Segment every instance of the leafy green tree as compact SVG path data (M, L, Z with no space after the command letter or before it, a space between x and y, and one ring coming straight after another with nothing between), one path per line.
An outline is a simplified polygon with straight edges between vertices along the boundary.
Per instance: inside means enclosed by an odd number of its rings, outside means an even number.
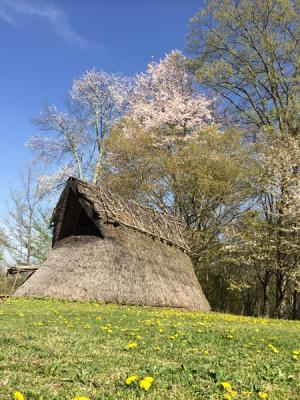
M299 13L300 3L296 0L210 0L205 8L201 10L192 18L189 40L190 49L194 57L191 62L200 83L210 89L224 99L227 106L232 106L237 112L237 118L242 118L245 124L250 124L259 129L266 128L295 135L299 132L300 123L299 90L300 66L300 31L299 27L300 17Z
M252 191L250 175L251 168L250 164L251 160L247 149L241 145L239 132L233 131L220 132L216 126L207 127L193 134L193 139L170 146L158 146L154 133L150 136L148 131L144 132L140 130L140 126L131 123L130 128L132 133L130 137L123 135L123 126L116 127L106 144L106 157L105 173L102 177L102 182L109 188L123 195L157 209L183 218L191 233L194 252L198 254L198 267L207 262L210 256L220 244L220 236L224 227L231 224L234 219L252 205L251 199ZM128 124L128 119L124 122Z
M258 210L250 210L242 215L238 220L224 231L224 239L222 249L220 253L220 260L227 271L228 279L228 286L230 290L239 292L245 310L248 315L258 314L266 317L270 317L270 302L273 306L275 301L272 301L270 292L276 271L276 237L274 229L264 219Z
M300 217L299 213L300 205L300 177L297 166L300 162L300 147L298 139L289 135L276 137L258 145L257 172L255 184L261 191L255 208L251 212L245 213L224 232L223 249L223 261L231 272L237 289L240 285L246 284L250 287L256 286L260 287L258 298L258 312L265 316L274 315L280 318L288 316L294 316L295 312L294 306L297 302L300 277ZM238 272L235 279L235 271ZM270 294L273 289L274 295Z
M261 170L259 184L261 191L260 199L265 220L270 225L270 230L274 232L276 240L273 240L274 246L276 250L273 264L275 269L276 281L276 304L275 315L280 318L286 316L290 299L288 297L290 287L300 281L300 217L299 213L300 207L300 177L298 167L300 164L300 147L299 138L288 135L283 135L279 137L272 137L260 146L259 152L260 156L259 162Z
M255 1L243 0L210 0L205 8L195 15L191 22L190 47L194 57L190 62L199 82L223 100L222 104L231 117L245 128L246 133L252 132L258 143L253 159L257 161L258 173L253 178L253 196L257 198L256 207L260 221L259 225L260 239L255 235L255 231L245 224L239 226L239 235L244 239L240 242L239 253L242 267L248 256L247 269L251 264L253 272L258 269L255 255L265 251L266 247L274 250L270 259L263 259L259 263L269 282L271 274L276 279L275 315L281 318L288 314L288 306L291 301L290 294L294 286L299 280L298 269L298 198L297 191L299 176L298 168L300 164L298 137L300 124L299 89L300 67L300 58L299 1L273 0ZM268 298L269 283L264 286L264 300L263 313L268 315ZM257 253L251 252L251 248L257 248ZM257 280L261 281L261 274ZM241 246L246 243L250 245Z

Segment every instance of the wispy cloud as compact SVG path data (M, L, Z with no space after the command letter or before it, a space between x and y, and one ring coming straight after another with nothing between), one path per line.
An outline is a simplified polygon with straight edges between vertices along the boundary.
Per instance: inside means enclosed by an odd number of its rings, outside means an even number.
M14 21L13 20L8 13L0 8L0 19L5 21L6 22L11 24L14 25ZM0 6L1 8L1 4L0 2Z
M88 48L90 43L74 30L70 23L66 14L62 9L47 2L34 0L0 0L0 19L12 25L16 26L18 16L22 15L29 17L38 17L46 19L53 28L57 34L70 43L78 45L82 48Z

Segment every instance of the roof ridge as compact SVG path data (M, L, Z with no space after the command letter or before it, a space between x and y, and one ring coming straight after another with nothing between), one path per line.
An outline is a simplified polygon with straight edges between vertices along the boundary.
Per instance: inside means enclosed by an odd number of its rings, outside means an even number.
M99 186L92 183L87 182L75 177L71 177L67 180L73 180L93 190L96 190L104 192L105 194L109 194L113 196L116 196L123 201L127 203L135 205L143 209L152 211L159 214L160 215L166 216L168 218L173 219L177 222L185 226L183 219L180 217L166 212L161 210L155 209L152 207L144 205L134 200L130 199L128 199L117 193L107 188L102 187L104 186Z

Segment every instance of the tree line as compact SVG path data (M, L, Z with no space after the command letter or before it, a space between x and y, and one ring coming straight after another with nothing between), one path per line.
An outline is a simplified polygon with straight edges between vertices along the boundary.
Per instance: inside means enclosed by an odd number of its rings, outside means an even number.
M2 233L2 247L9 260L23 264L39 262L45 258L51 241L51 233L48 229L49 209L67 176L72 175L92 183L104 186L130 199L182 218L190 233L195 258L194 265L205 292L214 310L253 315L273 316L279 318L300 318L300 154L299 131L300 121L299 90L300 62L299 1L211 0L191 19L187 56L176 49L160 60L151 62L143 73L128 77L93 69L73 81L62 110L53 105L45 107L34 121L39 133L28 140L28 145L32 150L39 173L35 176L36 168L31 166L20 175L21 189L12 191L8 218ZM41 174L41 164L46 172Z

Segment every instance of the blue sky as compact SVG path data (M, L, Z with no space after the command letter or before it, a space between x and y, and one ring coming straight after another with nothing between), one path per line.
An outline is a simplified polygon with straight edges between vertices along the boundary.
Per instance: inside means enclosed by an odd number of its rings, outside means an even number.
M0 207L3 208L9 191L9 187L15 184L17 172L31 155L24 145L30 136L37 132L31 121L45 102L60 105L65 92L70 88L72 80L93 67L111 72L119 72L130 75L144 70L151 58L158 59L173 49L185 50L188 21L201 7L201 0L48 0L0 0L0 144L1 148L0 167Z

